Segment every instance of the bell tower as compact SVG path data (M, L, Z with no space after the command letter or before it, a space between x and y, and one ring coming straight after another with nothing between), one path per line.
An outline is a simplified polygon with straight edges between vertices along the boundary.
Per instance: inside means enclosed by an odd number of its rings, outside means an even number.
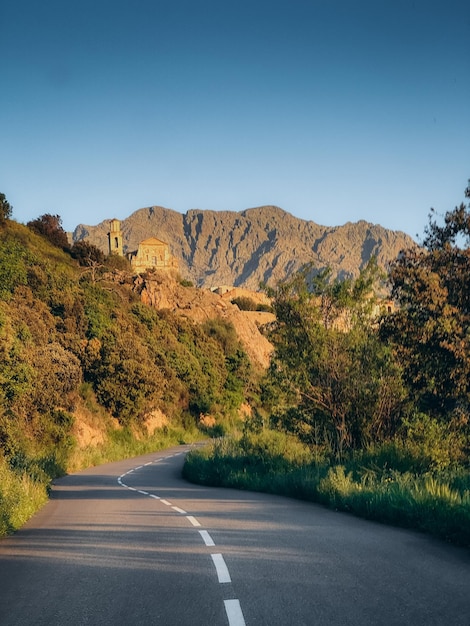
M112 219L110 222L110 231L108 232L109 254L116 254L123 257L123 244L122 233L120 225L120 220L116 219Z

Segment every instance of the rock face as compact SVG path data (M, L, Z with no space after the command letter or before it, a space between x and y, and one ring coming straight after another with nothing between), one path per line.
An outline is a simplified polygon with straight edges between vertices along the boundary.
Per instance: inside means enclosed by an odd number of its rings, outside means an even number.
M238 307L222 296L205 289L199 289L183 286L170 275L162 273L154 272L151 278L139 276L134 278L133 290L140 295L142 302L156 309L164 309L169 310L196 323L202 323L210 319L220 317L232 323L238 336L253 364L263 369L268 367L273 347L260 331L259 326L270 323L275 317L270 313L240 311Z
M184 214L157 206L139 210L121 222L124 252L136 249L140 241L149 237L156 237L168 243L172 253L178 260L180 275L201 287L234 286L257 290L261 281L273 286L280 280L287 278L307 263L311 263L319 270L330 267L334 278L356 277L372 256L376 256L380 266L385 267L404 249L416 244L407 234L362 221L335 227L327 227L297 218L277 207L267 206L250 209L241 212L192 210ZM78 225L73 234L73 241L86 239L107 253L110 220L106 220L95 226Z

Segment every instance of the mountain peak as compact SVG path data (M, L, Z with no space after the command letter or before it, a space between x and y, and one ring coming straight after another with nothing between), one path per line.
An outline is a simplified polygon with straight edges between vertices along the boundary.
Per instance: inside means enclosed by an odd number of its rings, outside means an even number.
M178 260L181 275L191 280L198 286L211 287L230 285L257 290L261 281L272 285L290 276L308 262L319 270L331 267L333 277L357 276L372 256L376 256L380 266L385 268L404 249L417 245L408 235L363 220L338 226L330 227L297 218L279 207L268 205L246 209L240 212L191 209L185 215L158 205L137 210L121 222L124 250L134 250L143 239L155 237L169 244L171 252ZM78 225L73 234L74 241L86 239L108 253L109 219L95 226Z

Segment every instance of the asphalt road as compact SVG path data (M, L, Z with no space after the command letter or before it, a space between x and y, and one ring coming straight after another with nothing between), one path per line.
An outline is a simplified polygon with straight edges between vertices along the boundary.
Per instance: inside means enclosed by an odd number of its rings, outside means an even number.
M181 480L180 473L187 447L183 447L95 468L57 480L50 501L18 534L0 541L0 626L74 626L78 625L249 626L440 625L470 625L470 553L416 533L368 522L308 503L261 494L195 486Z

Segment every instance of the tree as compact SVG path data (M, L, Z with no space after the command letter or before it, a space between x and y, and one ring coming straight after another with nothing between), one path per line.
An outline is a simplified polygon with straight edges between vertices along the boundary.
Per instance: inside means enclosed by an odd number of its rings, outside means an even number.
M6 220L11 218L12 212L12 207L6 199L6 195L0 192L0 225L4 224Z
M27 223L27 227L34 232L46 238L55 246L67 251L70 248L66 232L63 230L61 217L58 215L44 214L38 218Z
M90 267L104 264L105 256L101 250L95 245L83 240L74 242L74 243L71 249L71 256L79 262L80 266Z
M419 409L441 418L450 416L455 409L463 409L468 416L470 397L470 249L470 208L463 203L453 210L446 212L443 225L438 223L432 210L422 246L404 251L392 267L390 275L392 294L399 306L395 313L384 318L381 327L381 337L390 341L404 369L405 379ZM470 198L470 188L466 189L465 195Z
M70 251L72 258L78 260L80 266L88 268L85 271L90 277L92 283L96 282L98 274L104 267L105 256L101 250L94 245L86 241L76 241L73 245Z
M373 264L356 280L328 283L326 274L318 276L309 287L305 275L300 274L291 281L278 287L273 302L276 320L270 337L275 347L268 378L268 387L271 391L272 411L277 424L311 444L318 444L320 439L331 444L335 453L341 457L346 448L357 448L368 442L393 434L400 411L403 396L400 373L392 358L391 351L380 342L370 313L366 314L372 300L370 291L375 271Z

